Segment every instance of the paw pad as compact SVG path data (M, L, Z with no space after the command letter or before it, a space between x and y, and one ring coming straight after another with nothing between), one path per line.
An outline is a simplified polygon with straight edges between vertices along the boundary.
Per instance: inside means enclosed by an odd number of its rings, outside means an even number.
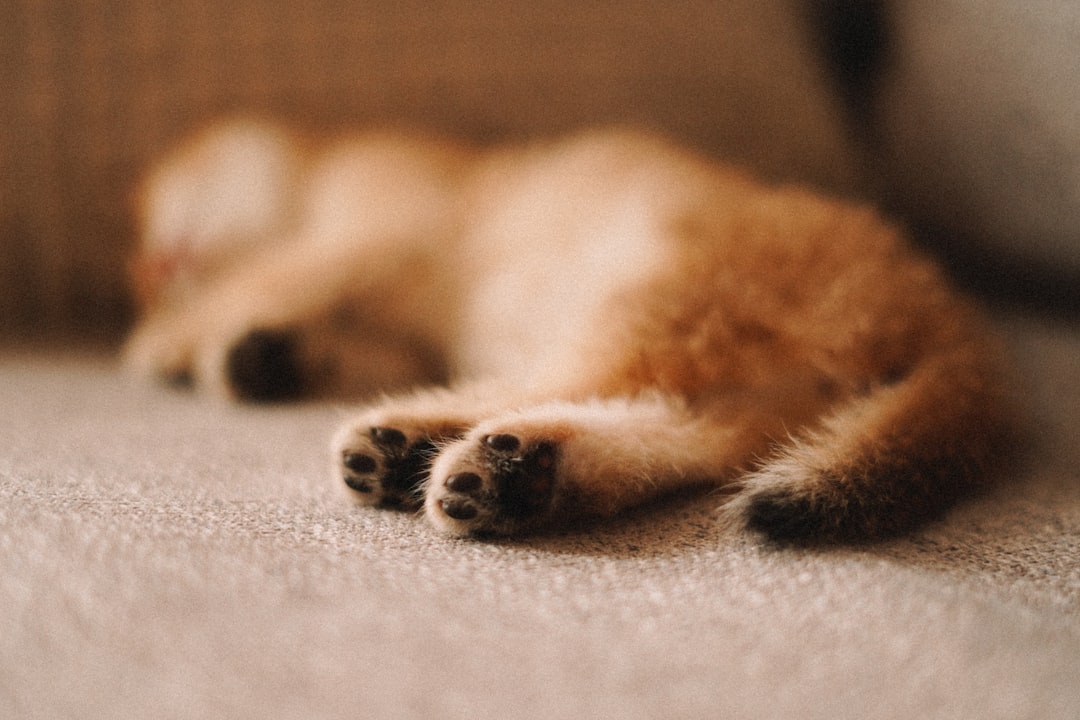
M513 433L486 434L471 442L471 447L462 453L462 458L436 490L436 506L447 518L468 524L468 531L510 532L535 522L546 516L551 508L556 484L555 469L558 449L554 443L543 441L528 442Z
M474 473L459 473L450 476L445 482L445 486L452 491L465 494L472 493L480 489L483 484L482 478Z
M435 451L434 444L426 438L417 438L411 442L405 433L399 429L379 426L370 428L365 437L361 437L356 444L360 446L344 450L341 457L344 484L352 490L370 498L369 502L392 506L417 507L421 498L421 488L426 477L430 460Z
M243 337L230 348L226 359L225 374L230 387L237 397L243 400L258 402L273 402L296 399L305 393L304 373L299 359L298 338L291 333L284 331L256 330Z

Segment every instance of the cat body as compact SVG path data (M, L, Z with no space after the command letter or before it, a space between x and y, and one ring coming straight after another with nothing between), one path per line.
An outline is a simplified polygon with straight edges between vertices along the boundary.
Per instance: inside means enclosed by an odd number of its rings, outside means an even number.
M283 188L249 232L224 209L201 225L218 252L182 284L161 272L144 284L145 314L125 348L127 364L144 375L187 376L214 394L257 400L308 394L369 398L333 440L334 476L361 505L422 509L432 524L455 535L518 534L562 522L611 515L690 485L733 489L723 512L778 540L862 540L905 531L981 483L1011 433L1000 355L975 309L950 289L939 270L873 210L793 187L772 187L650 134L611 129L528 146L478 149L420 135L376 132L319 144L260 123L238 122L201 135L160 166L143 189L144 227L151 227L177 174L259 137L287 162L242 161L204 171L236 199L217 206L245 208L246 186ZM146 243L140 267L154 267L157 252L184 258L185 230ZM185 228L201 224L177 220L162 227Z

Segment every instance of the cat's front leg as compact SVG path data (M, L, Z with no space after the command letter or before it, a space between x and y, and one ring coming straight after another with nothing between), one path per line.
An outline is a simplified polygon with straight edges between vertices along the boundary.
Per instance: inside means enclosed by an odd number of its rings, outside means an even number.
M367 292L397 266L387 259L377 276L365 260L369 253L364 244L317 242L310 238L300 238L279 249L257 257L221 277L179 305L158 309L135 328L124 350L124 362L135 374L152 377L188 376L196 387L211 395L248 400L281 400L333 390L338 396L438 379L439 357L420 340L401 336L392 319L378 325L368 321Z

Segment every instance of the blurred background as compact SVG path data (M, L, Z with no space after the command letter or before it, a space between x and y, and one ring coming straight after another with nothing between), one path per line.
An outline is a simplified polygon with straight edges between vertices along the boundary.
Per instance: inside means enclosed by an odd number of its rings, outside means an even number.
M977 292L1042 312L1077 317L1080 263L1080 6L1070 0L895 0L665 0L529 0L312 0L6 0L0 4L0 338L118 339L132 318L123 266L134 243L129 199L138 174L184 134L224 112L268 113L316 131L376 124L410 124L488 141L551 135L586 125L621 123L659 129L716 156L747 165L770 179L808 183L830 191L873 199L900 217Z

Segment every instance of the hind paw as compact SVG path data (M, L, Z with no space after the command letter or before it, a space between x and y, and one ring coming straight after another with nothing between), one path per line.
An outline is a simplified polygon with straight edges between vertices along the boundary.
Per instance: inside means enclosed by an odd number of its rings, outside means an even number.
M760 492L750 496L746 504L746 524L752 530L761 533L778 542L796 542L820 535L828 518L823 517L822 509L815 506L809 497L792 491L776 490Z
M432 470L432 478L427 490L425 507L428 518L437 526L456 534L510 534L534 527L549 519L553 511L557 490L558 444L551 440L510 433L475 433L444 450Z
M772 541L783 544L822 544L855 542L884 538L911 525L913 508L894 503L889 495L857 475L816 472L804 475L801 482L782 482L753 489L746 496L742 503L748 528L764 535Z
M350 430L339 442L336 455L337 471L356 501L361 504L408 509L416 509L421 505L429 464L436 451L434 441L425 433L416 429L395 427L379 424Z

